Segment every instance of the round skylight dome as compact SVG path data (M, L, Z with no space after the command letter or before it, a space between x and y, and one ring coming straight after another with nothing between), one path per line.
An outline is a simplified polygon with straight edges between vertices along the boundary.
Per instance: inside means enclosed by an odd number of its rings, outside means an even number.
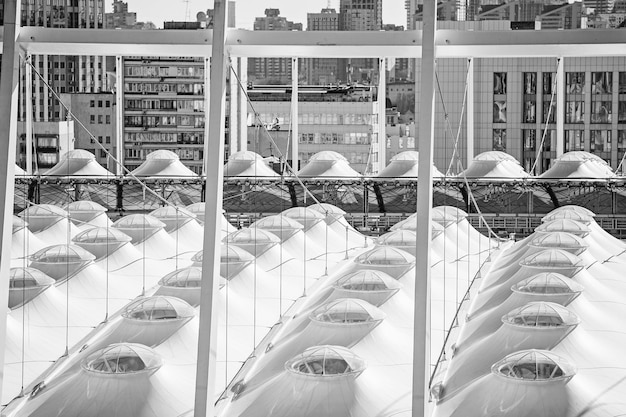
M119 375L124 374L134 374L154 371L161 367L162 362L157 353L150 348L144 345L132 343L117 343L111 345L92 354L81 363L84 370L101 374Z
M573 234L565 232L553 232L551 233L542 233L533 238L529 245L536 248L546 249L553 248L566 250L576 254L578 254L585 250L587 246L581 238Z
M190 267L184 268L176 270L168 274L161 279L158 284L162 286L180 288L197 288L201 287L202 279L202 268L192 266Z
M107 209L101 205L95 202L83 200L84 201L75 201L65 206L65 210L71 214L76 213L102 213L107 211ZM88 152L90 155L92 154Z
M396 248L388 246L379 246L358 256L355 260L356 263L370 265L392 265L396 266L401 265L409 265L415 262L415 258L411 254Z
M502 322L509 325L525 327L545 328L564 327L569 327L577 325L580 321L578 317L566 308L556 303L544 302L532 302L515 309L502 317Z
M397 154L392 157L390 161L418 161L419 159L419 152L417 151L405 151Z
M63 157L63 159L70 160L95 160L95 155L92 153L86 150L82 149L73 149L75 150L68 151Z
M131 214L123 217L117 220L112 226L119 229L158 229L162 228L166 225L156 218L150 215L142 214Z
M582 286L561 274L553 272L543 272L519 282L511 287L512 291L519 293L531 294L554 295L570 295L574 296L580 294L584 290Z
M385 316L383 312L366 301L358 299L342 298L332 301L314 310L310 315L311 320L318 322L334 324L344 324L348 325L380 322Z
M411 215L410 217L393 225L390 229L391 231L402 230L406 230L417 231L417 222L416 215ZM442 234L445 230L444 225L436 221L431 221L431 229L432 239L433 239Z
M232 244L256 244L279 243L280 239L274 234L266 230L255 228L242 228L226 236L223 241Z
M454 216L458 219L463 219L468 217L468 213L465 211L459 208L452 206L438 206L433 208L433 210L443 212L448 216Z
M250 151L241 151L233 153L229 158L229 161L234 160L252 161L261 160L263 159L262 156L254 152Z
M350 291L361 292L388 291L395 291L402 287L400 283L387 274L383 272L375 270L361 270L344 276L337 280L333 285L334 288Z
M91 261L95 259L95 256L77 245L69 245L61 244L59 245L50 246L40 250L31 256L31 260L40 264L64 264L81 263Z
M152 211L150 215L157 219L161 220L166 219L178 219L182 218L195 219L197 216L186 208L170 206L161 207Z
M146 159L147 161L156 160L179 160L179 156L175 153L171 151L167 150L156 150L146 155Z
M387 246L415 246L417 238L416 233L412 230L403 229L399 229L385 234L376 239L375 243L378 245Z
M585 213L580 211L568 210L557 210L559 211L554 211L548 214L542 218L542 222L548 222L553 220L562 219L568 219L583 223L587 225L593 221L593 217Z
M492 367L492 372L497 375L519 381L541 381L545 382L556 381L567 381L575 375L575 368L565 359L549 351L532 349L521 351L511 354L496 363Z
M48 204L39 204L37 205L32 205L27 208L20 213L20 217L25 219L42 218L54 218L59 217L64 218L68 216L68 212L60 207L54 205Z
M584 207L576 205L565 205L557 208L553 210L549 213L547 214L550 214L562 211L572 211L591 217L595 217L595 213L592 211Z
M520 261L520 265L531 268L548 269L575 269L580 267L583 265L583 261L577 256L571 253L561 249L548 249L529 256Z
M575 162L588 161L592 161L600 163L604 165L608 165L608 163L598 156L588 152L584 151L571 151L563 154L557 158L557 161L562 162Z
M254 257L250 253L239 247L231 245L222 245L220 255L220 263L229 263L248 262L254 260ZM202 262L202 251L200 251L191 259L195 262Z
M175 297L163 296L153 296L138 299L125 307L122 316L127 319L151 322L166 320L182 320L195 316L195 310L188 304L184 301Z
M365 361L354 354L347 348L339 346L324 345L322 346L317 346L306 349L302 354L286 362L285 367L288 371L293 372L297 374L316 377L358 376L366 367Z
M501 151L488 151L480 154L474 157L474 161L513 161L518 162L513 156Z
M309 161L346 161L347 163L347 158L337 152L331 151L323 151L319 152L315 153L317 154L312 155Z
M591 230L583 223L579 222L569 219L556 219L543 223L535 228L535 232L543 233L556 232L565 232L573 234L582 237L586 236Z
M80 232L71 240L78 245L82 244L89 245L105 245L109 244L111 245L129 242L132 240L129 236L118 230L112 228L100 227L96 227Z
M250 228L256 228L269 230L292 229L296 229L300 230L304 228L302 224L295 220L280 214L278 215L273 215L265 217L251 224Z
M345 215L346 213L344 210L334 205L327 203L320 203L318 204L314 204L310 206L307 207L311 209L312 210L317 211L323 214L328 213L328 214L337 215Z
M304 219L310 220L315 219L324 220L324 215L320 211L312 209L311 207L294 207L284 210L281 214L284 216L293 219L297 221Z
M9 283L9 289L24 289L46 287L55 283L55 280L38 269L26 267L10 268Z

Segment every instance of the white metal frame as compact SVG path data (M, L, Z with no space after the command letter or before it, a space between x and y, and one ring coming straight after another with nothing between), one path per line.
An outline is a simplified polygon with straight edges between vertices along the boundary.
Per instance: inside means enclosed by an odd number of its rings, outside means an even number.
M211 415L214 380L214 350L215 320L214 301L217 290L222 196L225 73L229 57L352 58L367 57L422 58L421 103L420 126L419 186L417 207L420 214L418 226L419 235L416 275L415 354L413 416L427 415L427 380L429 371L428 338L430 215L432 204L432 159L434 100L434 66L437 58L540 57L593 57L626 55L626 39L620 30L514 31L482 32L472 31L436 30L434 2L425 2L424 31L384 32L291 32L288 37L279 32L255 32L225 28L226 14L223 1L216 1L215 30L177 31L146 31L91 29L58 29L15 26L16 18L20 16L18 0L5 0L5 25L0 31L3 46L2 79L0 85L0 188L5 197L0 203L0 219L1 247L0 276L8 278L13 200L13 174L16 140L18 50L31 55L173 56L213 57L210 86L204 90L209 97L207 129L216 151L205 153L207 178L216 179L207 182L206 193L207 199L204 247L203 285L196 399L196 415ZM0 283L0 305L8 299L8 281ZM6 308L0 314L0 335L6 332ZM3 363L4 347L0 346L0 364ZM118 155L124 148L118 143ZM297 150L297 136L293 141Z

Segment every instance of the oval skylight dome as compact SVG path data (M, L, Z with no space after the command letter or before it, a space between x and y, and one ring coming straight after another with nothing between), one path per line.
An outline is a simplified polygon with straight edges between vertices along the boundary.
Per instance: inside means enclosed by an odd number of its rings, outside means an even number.
M75 150L68 151L63 157L63 159L72 160L95 160L95 155L92 153L86 150L82 149L73 149Z
M236 152L229 156L229 160L237 160L250 161L263 160L262 156L254 152L250 151L238 151L240 152Z
M504 161L508 160L518 162L513 156L501 151L487 151L475 156L473 160L476 161Z
M578 317L566 308L556 303L544 302L532 302L515 309L502 317L502 322L511 325L525 327L547 328L562 327L569 327L577 325L580 321Z
M129 236L118 230L112 228L96 227L80 232L71 240L78 245L81 244L91 244L95 245L102 244L104 245L109 244L114 244L130 242L132 240Z
M22 211L19 216L29 224L29 229L33 232L41 231L63 219L69 217L69 213L58 206L47 204L40 204L38 205L33 205Z
M577 254L584 250L588 247L581 238L573 234L565 232L553 232L551 233L545 233L539 234L534 238L532 240L529 245L532 247L546 249L551 248L562 249L572 251Z
M411 254L396 248L388 246L379 246L358 256L355 260L356 263L370 265L409 265L414 263L415 259Z
M492 372L498 375L520 381L567 381L575 375L575 368L565 359L549 351L539 350L532 349L516 352L507 356L492 366Z
M294 207L285 210L281 213L282 215L295 220L298 221L301 219L305 219L310 220L315 219L324 220L324 215L320 212L309 207Z
M9 278L9 289L24 289L44 287L54 284L55 280L38 269L26 267L19 267L15 268L11 268Z
M314 204L310 206L308 206L309 209L320 212L320 213L324 214L326 213L336 215L345 215L346 213L344 210L334 205L327 203L320 203L318 204Z
M152 211L150 215L159 220L164 219L195 219L197 216L186 208L170 206L161 207Z
M365 361L360 358L347 348L339 346L324 345L322 346L315 346L307 349L300 355L286 362L285 367L287 370L297 374L317 377L358 376L365 368Z
M195 316L195 310L188 304L184 301L175 297L161 296L153 296L138 299L125 307L121 315L125 318L130 320L147 321L180 320L189 318Z
M161 286L180 288L196 288L201 287L202 277L202 268L192 266L190 267L184 268L176 270L168 274L161 279L158 284Z
M354 324L373 323L381 321L385 316L383 312L366 301L358 299L342 298L330 302L314 310L310 315L311 320L324 323L341 324L345 324L349 325Z
M91 261L95 259L95 256L84 249L76 245L66 245L62 244L47 247L40 250L31 256L31 261L43 264L54 264L79 263Z
M553 272L543 272L519 282L511 287L512 291L520 293L531 294L554 295L576 295L582 292L583 288L581 285L561 274Z
M543 223L535 228L535 232L545 233L554 232L565 232L577 235L583 237L587 235L591 230L583 223L579 222L569 219L556 219Z
M581 267L583 265L583 261L577 256L564 250L558 249L548 249L529 256L520 261L520 265L531 268L552 269L572 269Z
M334 288L350 291L366 292L381 291L396 290L402 287L400 283L389 275L383 272L375 270L361 270L344 276L337 280L333 285Z
M149 372L157 370L161 366L162 362L157 353L150 348L144 345L132 343L117 343L111 345L92 354L82 362L83 369L92 372L103 374L117 375L126 374L136 374L142 372Z
M562 211L572 211L591 217L595 217L595 213L592 211L584 207L576 205L565 205L557 208L553 210L549 213L547 214L550 214Z

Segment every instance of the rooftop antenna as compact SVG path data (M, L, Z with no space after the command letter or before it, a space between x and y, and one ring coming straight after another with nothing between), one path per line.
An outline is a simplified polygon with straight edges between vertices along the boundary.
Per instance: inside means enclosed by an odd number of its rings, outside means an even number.
M189 12L189 6L190 0L182 0L185 4L185 21L189 21L190 17Z

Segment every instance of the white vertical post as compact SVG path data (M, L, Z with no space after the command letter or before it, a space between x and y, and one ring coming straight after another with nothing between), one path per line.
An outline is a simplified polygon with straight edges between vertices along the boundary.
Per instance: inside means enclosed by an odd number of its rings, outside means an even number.
M564 136L565 102L565 85L564 58L560 57L558 61L556 79L556 86L557 90L556 95L556 129L557 133L556 144L556 155L558 159L564 152Z
M116 175L120 176L124 175L123 167L124 163L124 85L124 61L122 56L116 56L116 93L115 97L116 101L116 129L115 142L116 150L115 154L119 164L116 165Z
M372 173L378 174L385 166L386 162L386 58L379 58L379 77L378 94L377 98L378 102L378 107L377 111L378 115L378 126L377 131L378 143L378 147L377 151L378 155L378 161L372 168Z
M466 168L472 163L474 156L474 129L475 125L474 110L474 100L475 96L474 83L474 58L468 58L468 69L467 80L468 84L467 89L467 102L466 106L467 110L466 114L467 126L466 134L467 136L467 144L466 151L467 155L466 160Z
M211 91L210 83L211 57L204 57L204 107L205 119L203 147L203 157L202 176L206 179L207 171L207 166L209 155L209 146L210 124L210 89Z
M237 60L237 66L239 73L241 84L237 91L238 95L239 113L238 111L239 120L238 118L239 128L239 151L247 151L247 119L248 105L246 93L243 89L247 89L248 78L247 77L248 65L247 67L248 57L239 57Z
M424 3L420 88L415 90L421 93L418 97L420 101L419 110L419 152L417 206L417 236L415 280L413 370L412 417L425 417L428 412L428 397L430 370L431 319L430 314L431 299L430 294L431 289L430 285L431 273L430 262L432 198L432 176L434 133L435 91L435 45L436 23L436 2L428 1Z
M20 0L4 0L4 26L2 58L0 84L0 195L4 196L0 200L0 278L0 319L0 336L4 341L7 329L7 310L9 286L9 276L11 253L12 229L12 218L14 199L14 183L17 125L17 121L19 70L19 53L17 45L17 39L19 32ZM3 342L0 346L0 364L4 365L5 345ZM0 392L4 381L4 367L0 365Z
M299 138L298 113L299 109L298 94L298 58L292 58L292 85L291 108L291 144L292 150L291 154L292 160L291 167L297 172L300 168L298 164L299 156Z
M201 300L199 314L199 328L194 417L214 417L214 410L216 375L217 297L219 289L221 225L223 192L224 134L226 75L228 65L225 47L227 12L227 0L216 0L212 47L212 59L210 77L209 135L205 139L205 143L211 141L211 152L204 155L206 163L206 179L204 240L203 253Z
M25 125L26 167L25 172L31 176L33 173L33 82L32 75L33 77L32 67L28 64L32 63L32 56L27 53L25 68L25 92L24 96L25 104L25 113L26 111L25 119L26 127Z
M241 97L238 91L240 90L237 76L240 74L238 62L240 58L233 58L233 67L228 69L228 73L230 81L229 86L229 156L241 150L239 147L239 127L240 127L238 115L240 107L239 104Z

